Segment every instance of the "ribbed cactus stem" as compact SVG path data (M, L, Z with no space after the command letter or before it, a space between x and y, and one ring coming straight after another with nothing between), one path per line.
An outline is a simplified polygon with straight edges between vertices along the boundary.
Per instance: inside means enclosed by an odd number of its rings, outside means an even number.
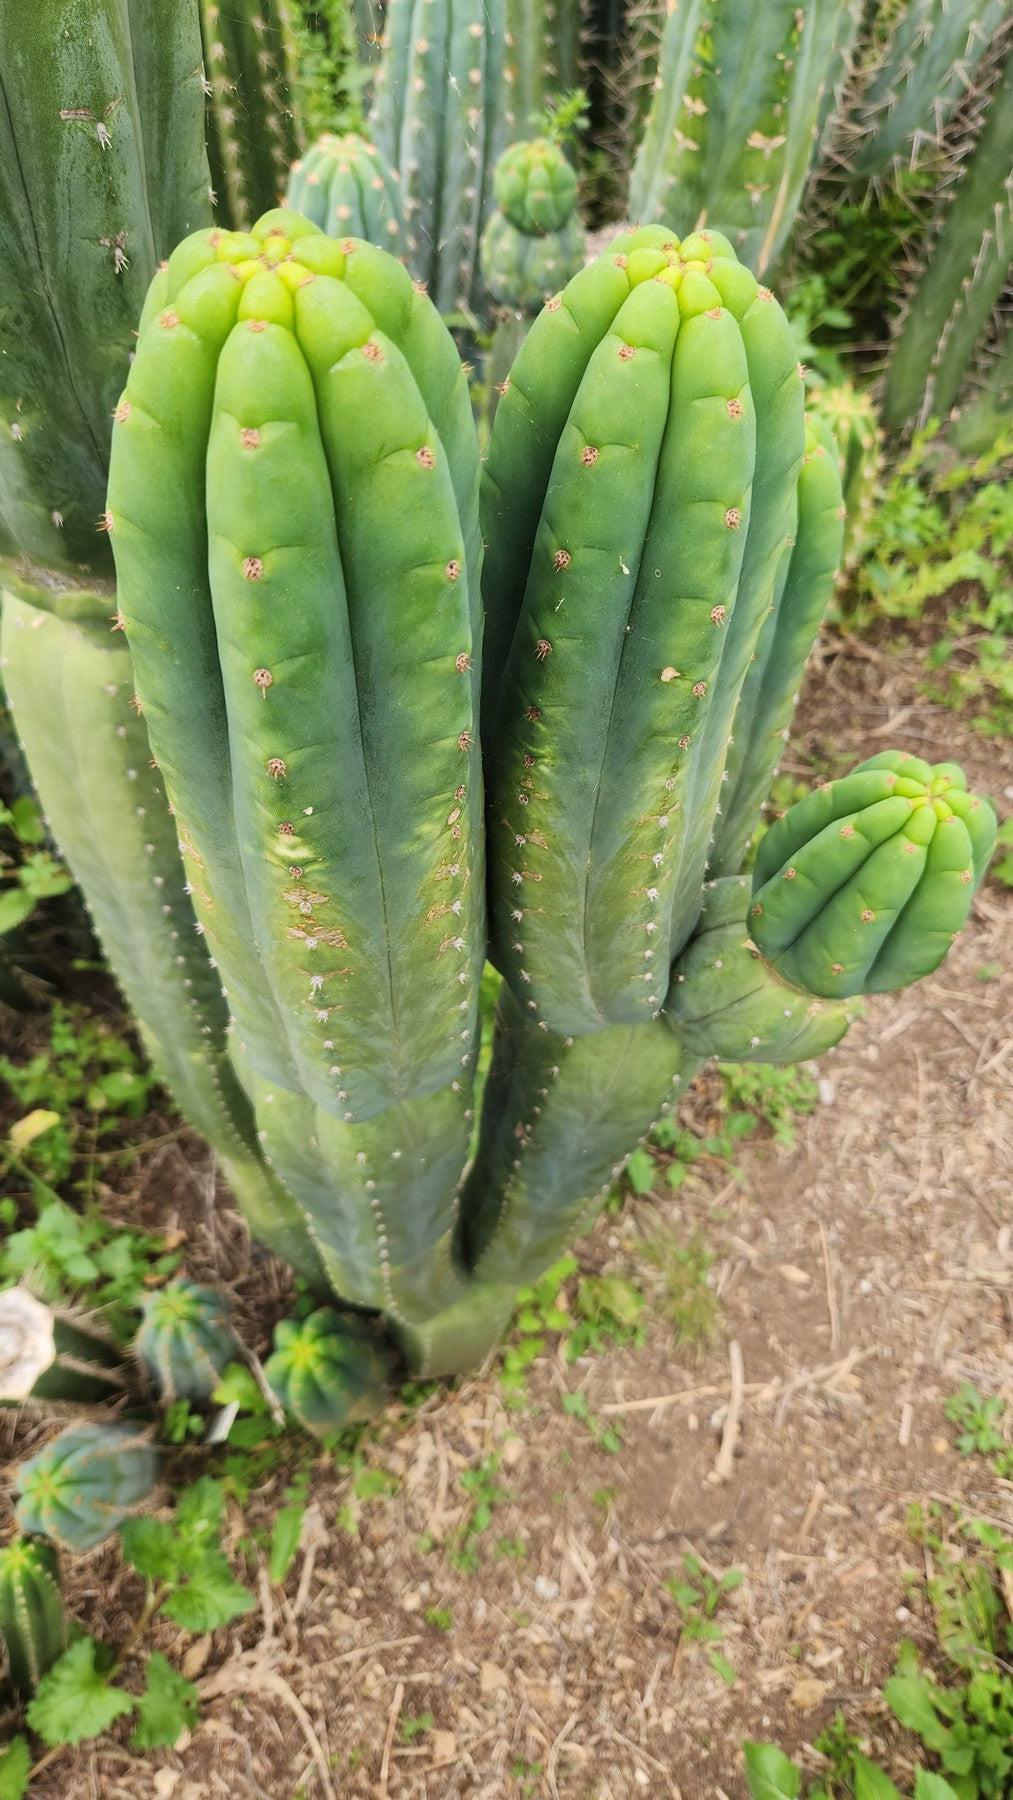
M134 1353L147 1369L164 1401L171 1402L181 1398L203 1402L211 1396L225 1367L238 1353L238 1342L231 1326L229 1305L217 1291L180 1278L144 1298L140 1326L133 1344Z
M105 1540L124 1520L140 1511L153 1494L159 1475L159 1455L148 1434L125 1425L83 1424L68 1427L16 1471L16 1518L24 1531L45 1536L71 1550L87 1551Z
M883 418L888 425L921 424L932 414L943 419L956 400L977 343L1008 278L1013 251L1013 52L1009 54L1002 80L992 96L981 134L929 251L925 270L910 296L889 361L883 400Z
M0 1291L0 1403L34 1401L82 1406L129 1398L133 1385L117 1345L88 1317L49 1307L22 1285Z
M26 1699L32 1695L41 1680L66 1647L67 1625L60 1589L57 1553L48 1543L18 1537L0 1549L0 1642L6 1650L9 1680L16 1694Z
M172 0L106 0L70 8L61 0L40 0L39 4L6 8L3 31L5 104L0 121L0 284L7 299L0 312L0 548L5 586L16 583L53 607L64 587L75 589L112 574L108 542L97 528L103 512L111 416L127 367L142 297L158 263L180 236L210 219L209 180L204 144L199 38L191 9Z
M296 40L292 29L288 0L199 0L208 100L208 143L213 187L220 217L227 225L244 227L280 200L285 190L290 165L302 146L302 131L298 108L299 77Z
M376 1413L384 1404L398 1369L395 1356L375 1323L323 1307L301 1320L283 1320L275 1327L273 1352L265 1364L265 1378L288 1414L313 1435L325 1438Z
M577 87L580 73L580 0L507 0L506 13L507 48L505 78L513 128L511 136L534 130L552 99Z
M293 164L289 174L285 204L334 237L362 238L404 259L415 246L406 231L397 179L378 150L355 133L325 133Z
M131 1006L156 1069L186 1116L212 1143L253 1231L309 1279L320 1279L319 1264L295 1204L273 1180L260 1157L252 1111L231 1067L227 1044L228 1015L204 935L198 932L162 775L152 764L151 744L136 705L134 672L124 636L109 627L123 621L65 621L6 594L0 624L0 656L13 714L46 815L86 899L109 962Z
M575 174L559 146L544 138L517 143L506 150L495 167L494 192L496 207L490 216L481 241L481 268L486 287L499 306L531 315L578 271L585 260L583 227L577 214L577 186Z
M726 234L745 262L761 275L774 266L794 221L836 92L843 86L849 48L857 30L860 8L853 0L814 0L804 8L789 0L768 0L760 7L748 0L689 0L669 11L662 40L656 90L631 179L628 215L639 223L661 218L682 233L710 226Z
M515 128L505 77L507 58L506 0L388 0L382 57L377 69L371 131L381 152L399 175L408 230L416 242L412 268L441 312L470 311L480 298L478 255L482 230L491 205L493 171L497 157Z

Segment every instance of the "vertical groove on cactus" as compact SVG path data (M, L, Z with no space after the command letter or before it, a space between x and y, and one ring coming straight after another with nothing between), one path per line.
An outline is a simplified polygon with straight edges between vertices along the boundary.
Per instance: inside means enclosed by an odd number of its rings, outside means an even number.
M111 574L108 542L96 528L103 512L111 416L128 362L141 301L158 261L182 235L210 218L198 34L190 10L171 0L112 0L68 10L61 0L42 0L10 9L4 25L4 99L0 111L0 281L5 296L0 325L0 553L7 563L3 580L39 586L51 597L56 586ZM42 577L33 564L61 573Z
M333 237L361 237L403 259L414 246L407 237L397 181L382 155L364 139L351 132L340 136L326 132L292 165L284 203Z
M284 192L290 164L301 148L302 130L298 110L297 48L287 0L199 0L208 96L208 143L213 187L220 217L231 227L247 226L262 212L278 202Z
M580 75L580 0L506 0L507 57L506 74L509 107L514 134L523 135L537 127L552 99L577 87Z
M469 311L479 302L479 242L492 201L492 176L496 160L514 126L505 77L507 51L506 0L388 0L382 57L377 70L371 128L379 149L399 175L408 230L416 242L412 267L441 312Z
M0 1641L6 1649L10 1684L21 1698L30 1698L44 1675L66 1648L67 1626L59 1584L59 1571L56 1551L46 1542L17 1538L0 1549Z
M691 0L669 12L664 30L655 95L631 177L629 215L638 222L661 218L681 232L712 226L727 235L744 261L761 275L775 265L795 216L836 95L843 88L849 48L858 28L860 9L855 0L817 0L803 9L790 0L768 0L761 6L739 0Z
M808 395L809 415L829 427L840 468L845 510L844 536L841 556L842 566L847 567L856 562L869 539L882 459L882 435L873 401L869 393L846 381L839 384L812 388Z

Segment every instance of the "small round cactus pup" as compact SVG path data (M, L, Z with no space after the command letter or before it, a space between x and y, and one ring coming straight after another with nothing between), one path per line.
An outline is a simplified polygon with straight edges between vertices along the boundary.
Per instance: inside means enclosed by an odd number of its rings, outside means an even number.
M409 253L408 236L398 181L381 152L358 133L325 133L297 161L291 169L284 204L336 239L363 239L404 260Z
M237 1341L229 1321L231 1311L223 1296L213 1290L180 1278L144 1298L141 1323L133 1346L164 1400L186 1399L203 1402L210 1397L225 1366L237 1355Z
M15 1472L16 1518L23 1531L47 1537L71 1550L84 1551L94 1548L149 1502L159 1478L159 1454L147 1434L124 1425L87 1424L68 1427Z
M899 989L938 968L969 914L975 889L983 878L996 839L996 817L988 801L968 792L963 772L954 764L935 765L891 750L865 761L849 774L821 786L782 815L760 841L747 923L758 948L783 977L810 993L835 998Z
M267 1382L288 1414L313 1435L327 1438L349 1425L371 1417L386 1404L397 1371L395 1356L377 1324L330 1308L321 1308L301 1320L283 1320L275 1327L273 1352L264 1366Z

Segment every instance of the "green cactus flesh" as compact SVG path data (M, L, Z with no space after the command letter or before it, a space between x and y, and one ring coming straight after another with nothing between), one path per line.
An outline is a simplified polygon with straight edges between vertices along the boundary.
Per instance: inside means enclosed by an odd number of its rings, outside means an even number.
M954 405L978 343L1007 281L1013 256L1013 55L1010 51L1001 83L992 95L982 131L931 246L926 267L909 300L888 364L883 403L883 421L892 426L925 421L931 414L942 419Z
M204 138L199 39L191 10L173 0L102 0L70 7L62 0L6 8L3 35L5 105L0 120L0 425L0 548L6 585L18 580L56 606L60 590L112 575L108 543L97 527L103 513L111 414L126 371L143 294L158 262L182 235L211 218ZM107 597L95 609L112 610Z
M628 214L637 222L661 219L682 231L714 226L726 234L744 260L761 274L774 265L792 225L836 90L843 84L849 47L857 29L860 8L851 0L816 0L802 8L792 0L765 0L763 6L744 0L686 0L686 4L669 10L662 39L654 97L631 178Z
M217 1291L180 1278L145 1297L142 1307L142 1320L133 1345L134 1352L143 1362L163 1399L171 1402L179 1398L200 1401L209 1399L226 1364L237 1355L237 1340L229 1322L229 1305Z
M110 630L110 622L68 621L38 610L7 594L0 623L0 655L12 711L49 822L88 902L109 962L133 1011L152 1060L183 1112L213 1145L254 1233L310 1280L319 1279L319 1264L295 1204L271 1177L260 1159L252 1111L230 1065L226 1037L228 1016L217 975L196 924L161 773L151 767L151 745L134 703L135 677L125 638Z
M870 537L882 459L882 436L871 396L848 381L835 385L818 387L810 391L806 401L810 416L825 423L833 434L834 448L840 466L845 512L844 538L841 556L842 566L848 567L859 559Z
M57 1556L53 1547L43 1541L16 1538L0 1549L0 1641L6 1649L10 1684L21 1698L30 1698L42 1678L66 1647L67 1627L60 1589Z
M382 56L377 70L370 132L389 164L399 172L408 230L416 242L412 265L441 313L472 309L479 295L479 242L492 202L492 172L508 131L506 84L506 0L392 0L388 0Z
M124 1397L131 1385L119 1348L86 1316L78 1317L45 1304L22 1285L0 1290L0 1404L30 1400L74 1406L91 1405Z
M859 1001L826 1001L794 987L763 959L748 935L749 878L734 875L710 883L695 934L674 966L664 1014L688 1053L740 1062L792 1063L818 1056L840 1041L860 1010Z
M740 693L726 767L727 783L711 854L711 870L726 876L739 870L763 803L783 753L806 662L832 587L841 552L844 511L835 443L828 427L817 418L807 420L805 449L797 487L798 519L794 540L783 553L771 609L765 618Z
M290 165L301 148L301 123L298 112L299 78L296 37L292 28L288 0L198 0L208 92L208 146L212 180L219 216L229 226L247 227L264 210L276 204L284 192Z
M380 152L354 132L341 135L326 133L293 164L289 176L285 205L300 213L331 236L362 238L404 259L415 246L407 237L397 181Z
M283 1320L274 1327L274 1349L263 1369L269 1385L289 1415L314 1436L325 1437L372 1416L385 1405L397 1363L374 1323L323 1307L301 1320Z
M71 1550L86 1551L101 1543L127 1518L138 1512L154 1491L159 1475L159 1454L147 1436L121 1425L76 1425L66 1429L16 1471L16 1517L23 1531L45 1536Z
M559 230L575 212L577 203L577 183L574 171L560 147L549 139L541 138L513 143L501 156L495 168L493 187L497 206L518 230L534 235Z
M990 803L968 793L962 772L952 763L932 767L920 759L889 751L872 758L836 782L827 782L788 810L761 840L754 870L748 928L760 951L787 980L813 994L834 998L901 988L936 969L968 916L975 889L983 877L995 841L996 821Z
M840 126L841 149L850 172L861 181L882 177L899 161L914 167L928 147L937 147L947 122L974 83L977 68L1009 16L1008 0L907 0L900 10L877 7L873 35L857 79L857 91Z
M529 131L543 118L548 104L555 98L574 89L579 82L581 57L581 0L506 0L506 103L511 134Z
M497 205L486 225L481 244L482 277L494 301L511 310L533 313L581 268L585 260L584 231L576 211L577 190L574 172L559 147L545 138L515 144L505 151L495 169L494 190Z
M618 240L549 304L531 328L496 414L483 488L488 667L506 669L486 718L492 954L524 1007L562 1036L655 1018L664 1000L669 964L696 920L736 705L797 519L796 485L804 449L803 384L789 327L780 308L715 232L678 243L663 227L649 227Z

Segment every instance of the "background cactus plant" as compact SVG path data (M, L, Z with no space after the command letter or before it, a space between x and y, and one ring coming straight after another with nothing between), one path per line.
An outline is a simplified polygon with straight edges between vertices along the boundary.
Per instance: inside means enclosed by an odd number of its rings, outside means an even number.
M837 95L843 87L849 49L858 28L860 8L851 0L818 0L802 8L789 0L770 0L761 7L735 0L692 0L668 13L662 37L654 96L631 177L628 214L637 223L660 219L681 233L712 226L725 234L746 263L761 275L775 265L792 225Z
M840 463L845 511L845 526L841 559L845 567L858 560L869 538L882 464L882 436L874 403L868 392L847 381L834 384L811 389L808 402L812 418L821 420L829 427Z
M229 1322L230 1308L219 1292L179 1278L145 1297L142 1306L142 1319L132 1347L154 1381L161 1398L170 1402L179 1398L200 1401L209 1399L225 1366L237 1353L237 1340Z
M388 0L382 56L376 72L371 132L379 149L399 175L408 230L416 242L412 267L441 313L470 312L480 303L479 243L492 202L492 174L500 152L514 131L515 118L505 78L507 62L506 0L394 0Z
M370 1322L324 1307L301 1320L283 1320L275 1327L273 1352L265 1364L265 1378L287 1413L312 1435L326 1437L377 1412L383 1405L396 1370L395 1361Z
M534 130L543 117L550 101L577 86L581 63L581 11L579 0L507 0L506 15L507 50L505 76L514 126L520 134Z
M6 1649L10 1684L21 1698L31 1697L43 1676L66 1648L67 1626L60 1589L56 1549L44 1541L19 1537L0 1548L0 1641Z
M406 234L397 180L378 151L356 133L326 133L293 164L288 182L285 204L334 237L361 237L403 258L413 246Z
M481 271L492 298L501 306L530 316L581 267L584 260L584 231L577 212L577 181L573 170L559 146L544 138L514 144L507 149L495 167L494 186L496 205L487 222L481 244Z
M212 185L219 218L230 227L249 225L264 209L276 204L284 193L290 165L303 145L303 129L299 109L300 82L297 39L288 0L198 0L208 95L207 122Z
M86 1551L98 1545L149 1500L158 1481L159 1455L147 1435L125 1425L80 1424L68 1427L17 1470L15 1489L18 1496L15 1513L23 1531L46 1537L74 1551Z
M87 1318L78 1318L59 1312L41 1301L22 1285L0 1291L0 1403L29 1400L84 1406L129 1398L132 1384L117 1346Z

